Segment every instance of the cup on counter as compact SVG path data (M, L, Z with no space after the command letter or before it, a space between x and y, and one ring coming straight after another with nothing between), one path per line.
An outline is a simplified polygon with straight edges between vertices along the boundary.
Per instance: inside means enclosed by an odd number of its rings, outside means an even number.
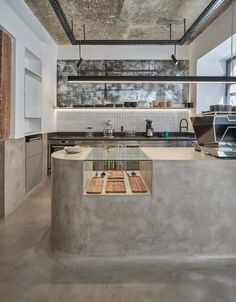
M230 112L232 111L232 105L223 105L223 111Z
M146 101L138 101L138 105L137 103L138 107L143 108L148 108L148 102Z
M89 137L93 137L93 127L87 127L86 136Z
M209 111L213 112L214 110L214 105L210 105L212 106L209 106Z
M152 104L153 102L153 107L156 108L160 107L159 106L159 101L153 101Z
M215 112L219 112L223 111L223 105L222 105L216 104L218 105L214 105L214 110Z
M163 139L164 138L168 138L169 136L169 132L167 131L163 131L162 134Z
M125 108L129 108L130 106L130 102L124 102L124 106Z
M134 107L133 108L137 107L137 102L130 102L130 107Z

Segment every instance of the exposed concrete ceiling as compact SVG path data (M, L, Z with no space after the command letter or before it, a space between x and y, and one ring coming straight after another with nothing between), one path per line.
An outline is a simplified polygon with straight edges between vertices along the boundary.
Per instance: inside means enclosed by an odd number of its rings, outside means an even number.
M172 24L172 39L180 39L183 34L184 28L184 17L187 23L187 28L191 25L200 14L209 4L212 0L59 0L68 20L73 20L74 24L74 30L76 39L83 39L83 23L86 27L86 39L96 40L99 39L103 40L118 39L136 39L140 40L145 39L169 39L169 24ZM33 12L58 44L70 44L70 43L48 0L25 0ZM211 21L221 13L227 6L223 5L221 11L211 18Z

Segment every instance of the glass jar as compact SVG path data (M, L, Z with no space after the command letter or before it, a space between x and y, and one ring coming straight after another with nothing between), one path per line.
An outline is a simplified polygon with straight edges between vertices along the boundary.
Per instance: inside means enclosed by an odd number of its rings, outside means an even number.
M89 137L93 137L94 136L93 131L93 127L87 127L86 136Z

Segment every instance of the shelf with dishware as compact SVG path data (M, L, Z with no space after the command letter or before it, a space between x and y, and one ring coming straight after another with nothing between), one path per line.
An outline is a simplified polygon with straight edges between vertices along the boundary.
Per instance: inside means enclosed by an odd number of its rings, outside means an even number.
M130 102L118 103L112 104L114 103L100 104L74 104L70 106L66 105L65 106L55 107L55 109L107 109L112 109L117 110L115 109L130 110L139 109L141 110L146 109L150 109L167 110L171 110L176 109L185 110L191 108L193 108L193 103L181 103L177 104L173 103L170 106L170 103L166 102L159 102L155 103L155 101L151 103L151 102L148 103L144 101L140 102Z

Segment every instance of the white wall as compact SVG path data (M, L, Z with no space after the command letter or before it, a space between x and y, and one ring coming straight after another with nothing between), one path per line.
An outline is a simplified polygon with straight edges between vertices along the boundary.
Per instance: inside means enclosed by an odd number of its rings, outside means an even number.
M189 49L190 71L190 75L202 75L202 62L204 65L204 59L206 66L205 75L222 75L219 69L218 70L217 74L216 74L217 68L212 68L211 62L214 63L214 61L218 64L217 62L230 57L230 38L232 34L232 7L230 7L222 14L196 39L191 43ZM196 85L190 85L190 99L192 102L196 102L198 90L198 86L204 84L200 84ZM220 45L223 43L227 43L227 47L218 51L218 56L211 56L211 52L216 49ZM233 23L234 33L236 33L236 5L234 2L234 18ZM216 85L212 85L208 91L216 89ZM223 90L219 86L218 88L221 94ZM208 95L205 95L203 99L207 99ZM236 39L233 47L236 48ZM198 65L199 59L203 60ZM209 68L207 67L209 63ZM203 95L198 96L202 97Z
M166 130L171 131L178 131L179 124L179 120L184 117L188 119L189 115L188 110L179 111L137 110L124 110L113 109L97 110L82 110L74 109L70 110L57 110L57 131L86 131L86 127L90 126L94 127L94 131L103 131L106 120L111 118L115 131L120 131L120 126L124 126L127 129L133 129L137 131L144 132L145 130L145 120L149 118L156 122L155 131L162 131ZM174 46L154 46L146 45L128 46L121 45L123 46L82 46L82 59L107 60L148 60L152 59L161 60L169 60L174 50ZM58 59L67 60L79 59L79 53L78 46L58 46ZM177 47L177 57L181 60L188 60L188 46L184 46L180 47Z
M145 132L145 119L151 119L154 123L154 131L159 132L166 131L175 132L179 132L179 123L182 118L186 118L189 122L190 126L189 113L189 109L147 109L143 110L139 109L75 109L77 110L69 109L57 109L57 120L58 124L57 127L58 131L73 131L71 132L85 131L88 126L93 127L95 132L102 132L105 127L105 123L109 118L112 122L112 126L115 132L120 132L123 125L124 130L135 130L138 132Z
M106 60L155 60L169 60L174 51L174 46L170 46L136 45L124 45L112 46L102 45L94 46L86 45L81 47L83 59ZM58 46L58 59L64 60L77 59L79 58L79 51L78 46L72 46ZM188 60L189 56L189 46L178 46L177 49L177 58L181 60Z
M42 60L42 117L42 132L56 131L56 124L55 111L53 108L56 103L56 64L57 50L56 45L47 32L30 10L24 1L6 0L0 0L0 26L13 37L15 45L13 63L14 82L13 101L14 114L12 114L13 119L12 124L14 128L12 132L13 137L24 137L24 62L25 48L29 49L29 50Z
M202 84L198 84L197 87L196 109L196 113L200 113L208 110L210 105L220 104L224 104L224 101L226 89L226 85L218 83L217 84L209 83ZM197 65L197 74L207 76L207 75L220 76L224 76L225 72L224 63L222 67L221 61L213 59L210 55L203 59L199 59Z

